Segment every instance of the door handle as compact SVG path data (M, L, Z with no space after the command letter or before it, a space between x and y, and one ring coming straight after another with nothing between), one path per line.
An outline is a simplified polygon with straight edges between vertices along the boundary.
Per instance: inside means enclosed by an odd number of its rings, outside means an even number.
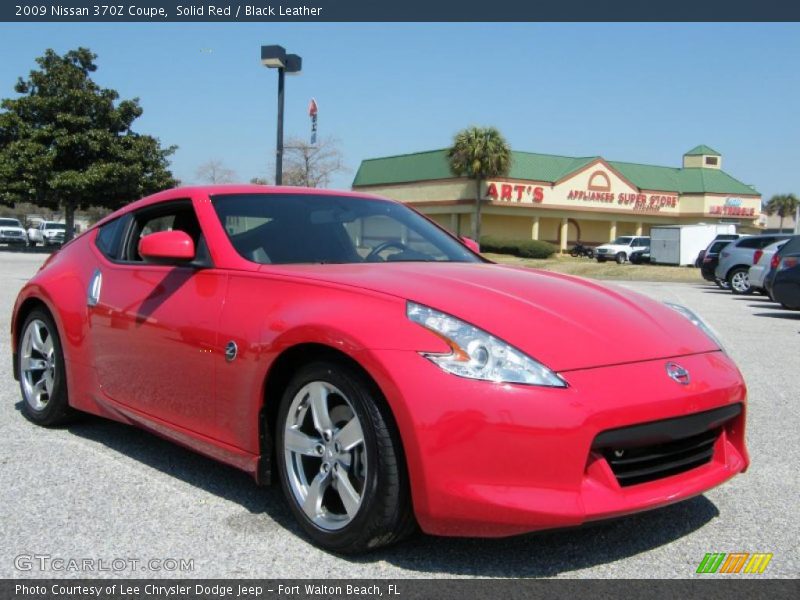
M90 280L87 291L87 304L89 307L93 307L97 305L99 301L102 284L102 274L100 269L96 269L93 274Z

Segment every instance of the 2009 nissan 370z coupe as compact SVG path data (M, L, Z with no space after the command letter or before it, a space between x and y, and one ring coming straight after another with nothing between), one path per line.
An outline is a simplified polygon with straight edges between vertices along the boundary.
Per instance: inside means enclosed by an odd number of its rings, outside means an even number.
M356 552L397 541L415 530L450 536L504 536L619 516L672 503L701 493L746 469L749 461L744 438L746 389L739 371L706 324L690 310L565 275L493 264L476 253L472 241L459 239L403 204L356 193L256 186L215 186L169 190L125 206L52 255L18 295L12 322L14 371L21 384L24 414L35 423L53 427L82 410L141 427L252 474L259 484L279 480L292 512L313 542L335 552Z

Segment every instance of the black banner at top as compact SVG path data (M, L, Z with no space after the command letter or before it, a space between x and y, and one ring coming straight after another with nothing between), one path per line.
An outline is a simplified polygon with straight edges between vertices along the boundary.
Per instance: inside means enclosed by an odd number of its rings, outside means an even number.
M525 21L625 21L696 21L800 21L800 2L784 0L613 0L605 2L596 0L361 0L49 0L4 0L0 5L0 20L7 22L231 22L403 22L459 22L477 21L500 22Z

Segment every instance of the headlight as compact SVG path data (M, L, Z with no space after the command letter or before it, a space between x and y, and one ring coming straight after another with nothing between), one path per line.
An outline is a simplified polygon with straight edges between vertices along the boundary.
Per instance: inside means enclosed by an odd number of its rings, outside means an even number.
M452 316L412 302L407 302L407 318L428 329L441 338L450 346L451 352L447 354L421 353L444 371L466 378L507 383L515 383L554 387L566 387L566 382L546 367L505 342L474 326Z
M715 331L697 314L693 311L685 306L669 302L663 303L685 317L692 323L705 333L708 338L717 345L718 348L724 352L724 348Z

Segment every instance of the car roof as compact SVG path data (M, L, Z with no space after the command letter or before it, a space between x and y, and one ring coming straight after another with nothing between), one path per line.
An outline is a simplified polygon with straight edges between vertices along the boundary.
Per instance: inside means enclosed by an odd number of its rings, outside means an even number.
M98 227L120 216L158 203L201 196L215 196L253 194L305 195L310 194L326 196L342 196L396 203L400 202L376 195L346 190L338 190L322 188L313 188L294 186L280 186L249 184L215 184L211 185L201 185L185 186L167 189L135 201L126 205L97 222L92 228Z

